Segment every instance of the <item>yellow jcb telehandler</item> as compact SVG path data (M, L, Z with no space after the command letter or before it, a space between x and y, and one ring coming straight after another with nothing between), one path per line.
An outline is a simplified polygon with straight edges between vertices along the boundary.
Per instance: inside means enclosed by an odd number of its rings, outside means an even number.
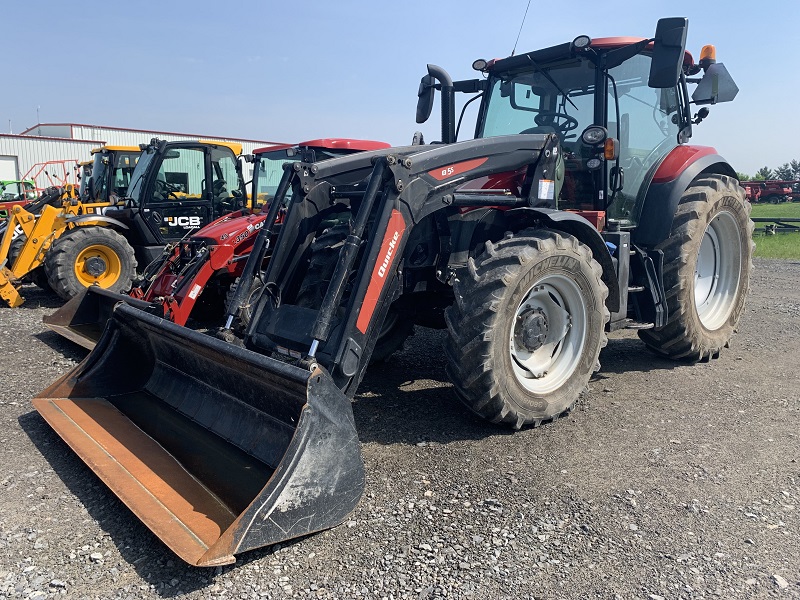
M0 229L0 297L14 308L25 302L14 284L26 280L31 281L44 288L51 287L63 297L64 290L52 285L44 263L49 250L62 235L78 227L108 225L110 220L102 215L105 209L127 194L127 186L141 151L137 146L106 146L92 150L91 176L82 180L80 193L76 194L71 185L67 188L55 187L49 188L36 200L26 205L19 204L10 208L6 221ZM124 238L109 228L104 227L85 251L77 254L68 279L74 279L85 286L97 283L104 287L125 286L135 273L135 260L132 252L125 252Z

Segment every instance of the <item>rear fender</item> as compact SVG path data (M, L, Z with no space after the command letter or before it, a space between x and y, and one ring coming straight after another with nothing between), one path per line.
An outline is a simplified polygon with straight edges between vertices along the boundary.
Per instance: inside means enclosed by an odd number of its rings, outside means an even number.
M664 241L670 234L673 218L683 193L698 177L708 174L720 174L736 177L736 173L729 163L713 149L696 146L678 146L664 158L655 173L648 189L643 203L638 225L632 233L632 243L652 248Z
M611 313L619 311L620 301L619 288L615 268L604 239L590 221L575 213L544 208L523 207L505 211L497 211L505 221L506 230L517 232L527 227L543 224L548 227L571 235L590 248L594 258L600 265L603 271L602 278L608 289L607 307Z

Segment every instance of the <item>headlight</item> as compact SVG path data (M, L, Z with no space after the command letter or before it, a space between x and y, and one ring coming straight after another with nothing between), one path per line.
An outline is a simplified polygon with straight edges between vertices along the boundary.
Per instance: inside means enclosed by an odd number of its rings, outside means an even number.
M607 139L607 131L604 127L598 126L590 126L584 130L581 136L582 141L584 144L592 146L601 144Z

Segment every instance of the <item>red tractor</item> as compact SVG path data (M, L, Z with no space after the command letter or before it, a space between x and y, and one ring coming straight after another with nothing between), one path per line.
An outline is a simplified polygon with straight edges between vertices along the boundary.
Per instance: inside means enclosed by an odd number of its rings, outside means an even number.
M572 42L499 60L474 62L479 78L454 82L443 69L430 65L418 92L417 122L428 119L436 90L442 95L442 138L439 143L384 149L318 162L299 162L286 169L241 277L258 271L267 252L271 253L242 349L120 303L95 350L86 361L33 399L35 408L151 530L189 564L210 566L234 562L235 554L340 524L358 502L366 483L351 401L377 347L392 332L407 333L406 323L447 329L446 365L459 398L474 414L513 428L541 425L568 413L596 370L608 331L637 328L644 343L659 355L688 362L715 358L729 343L743 310L750 277L752 248L749 208L733 168L712 148L687 145L693 126L708 115L705 107L693 115L691 105L731 101L737 88L707 46L697 65L685 48L687 20L675 18L660 20L653 39L576 37ZM474 139L456 141L455 93L467 93L480 102ZM274 242L279 207L291 189L293 196Z
M78 294L54 314L44 317L44 323L59 334L89 349L94 347L116 303L122 301L167 319L179 325L185 325L191 316L207 321L222 314L228 298L236 288L235 284L242 272L258 231L263 225L267 214L246 209L224 215L186 238L167 246L161 258L153 261L126 296L95 285ZM256 150L245 159L254 164L251 199L254 210L259 211L273 199L285 165L302 160L313 162L362 151L388 148L389 144L377 141L329 138L312 140L295 145L270 146ZM249 322L250 302L245 299L236 310L242 328ZM280 222L291 195L287 195L278 211L276 221ZM249 284L248 289L251 296L260 292L260 285Z

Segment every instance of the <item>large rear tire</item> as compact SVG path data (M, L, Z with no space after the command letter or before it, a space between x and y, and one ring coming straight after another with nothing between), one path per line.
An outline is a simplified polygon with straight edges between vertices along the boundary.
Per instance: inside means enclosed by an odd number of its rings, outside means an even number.
M96 284L105 289L117 292L124 292L129 290L136 273L137 262L133 250L123 236L111 229L104 227L87 226L75 228L65 233L55 241L45 257L44 266L50 286L61 298L68 300L90 286Z
M594 371L599 369L599 352L606 343L605 328L609 313L605 305L608 291L601 278L602 270L589 249L573 236L545 229L526 229L495 244L488 242L482 255L469 261L468 268L458 275L454 285L455 303L445 313L449 336L445 346L448 373L462 402L473 412L495 423L504 423L518 429L525 425L536 426L570 412Z
M664 252L664 282L669 314L668 323L663 328L640 331L638 336L654 351L670 358L694 361L717 357L721 349L729 344L743 311L752 269L753 224L749 217L751 208L737 179L722 175L712 175L696 181L684 192L674 218L670 236L657 247Z

